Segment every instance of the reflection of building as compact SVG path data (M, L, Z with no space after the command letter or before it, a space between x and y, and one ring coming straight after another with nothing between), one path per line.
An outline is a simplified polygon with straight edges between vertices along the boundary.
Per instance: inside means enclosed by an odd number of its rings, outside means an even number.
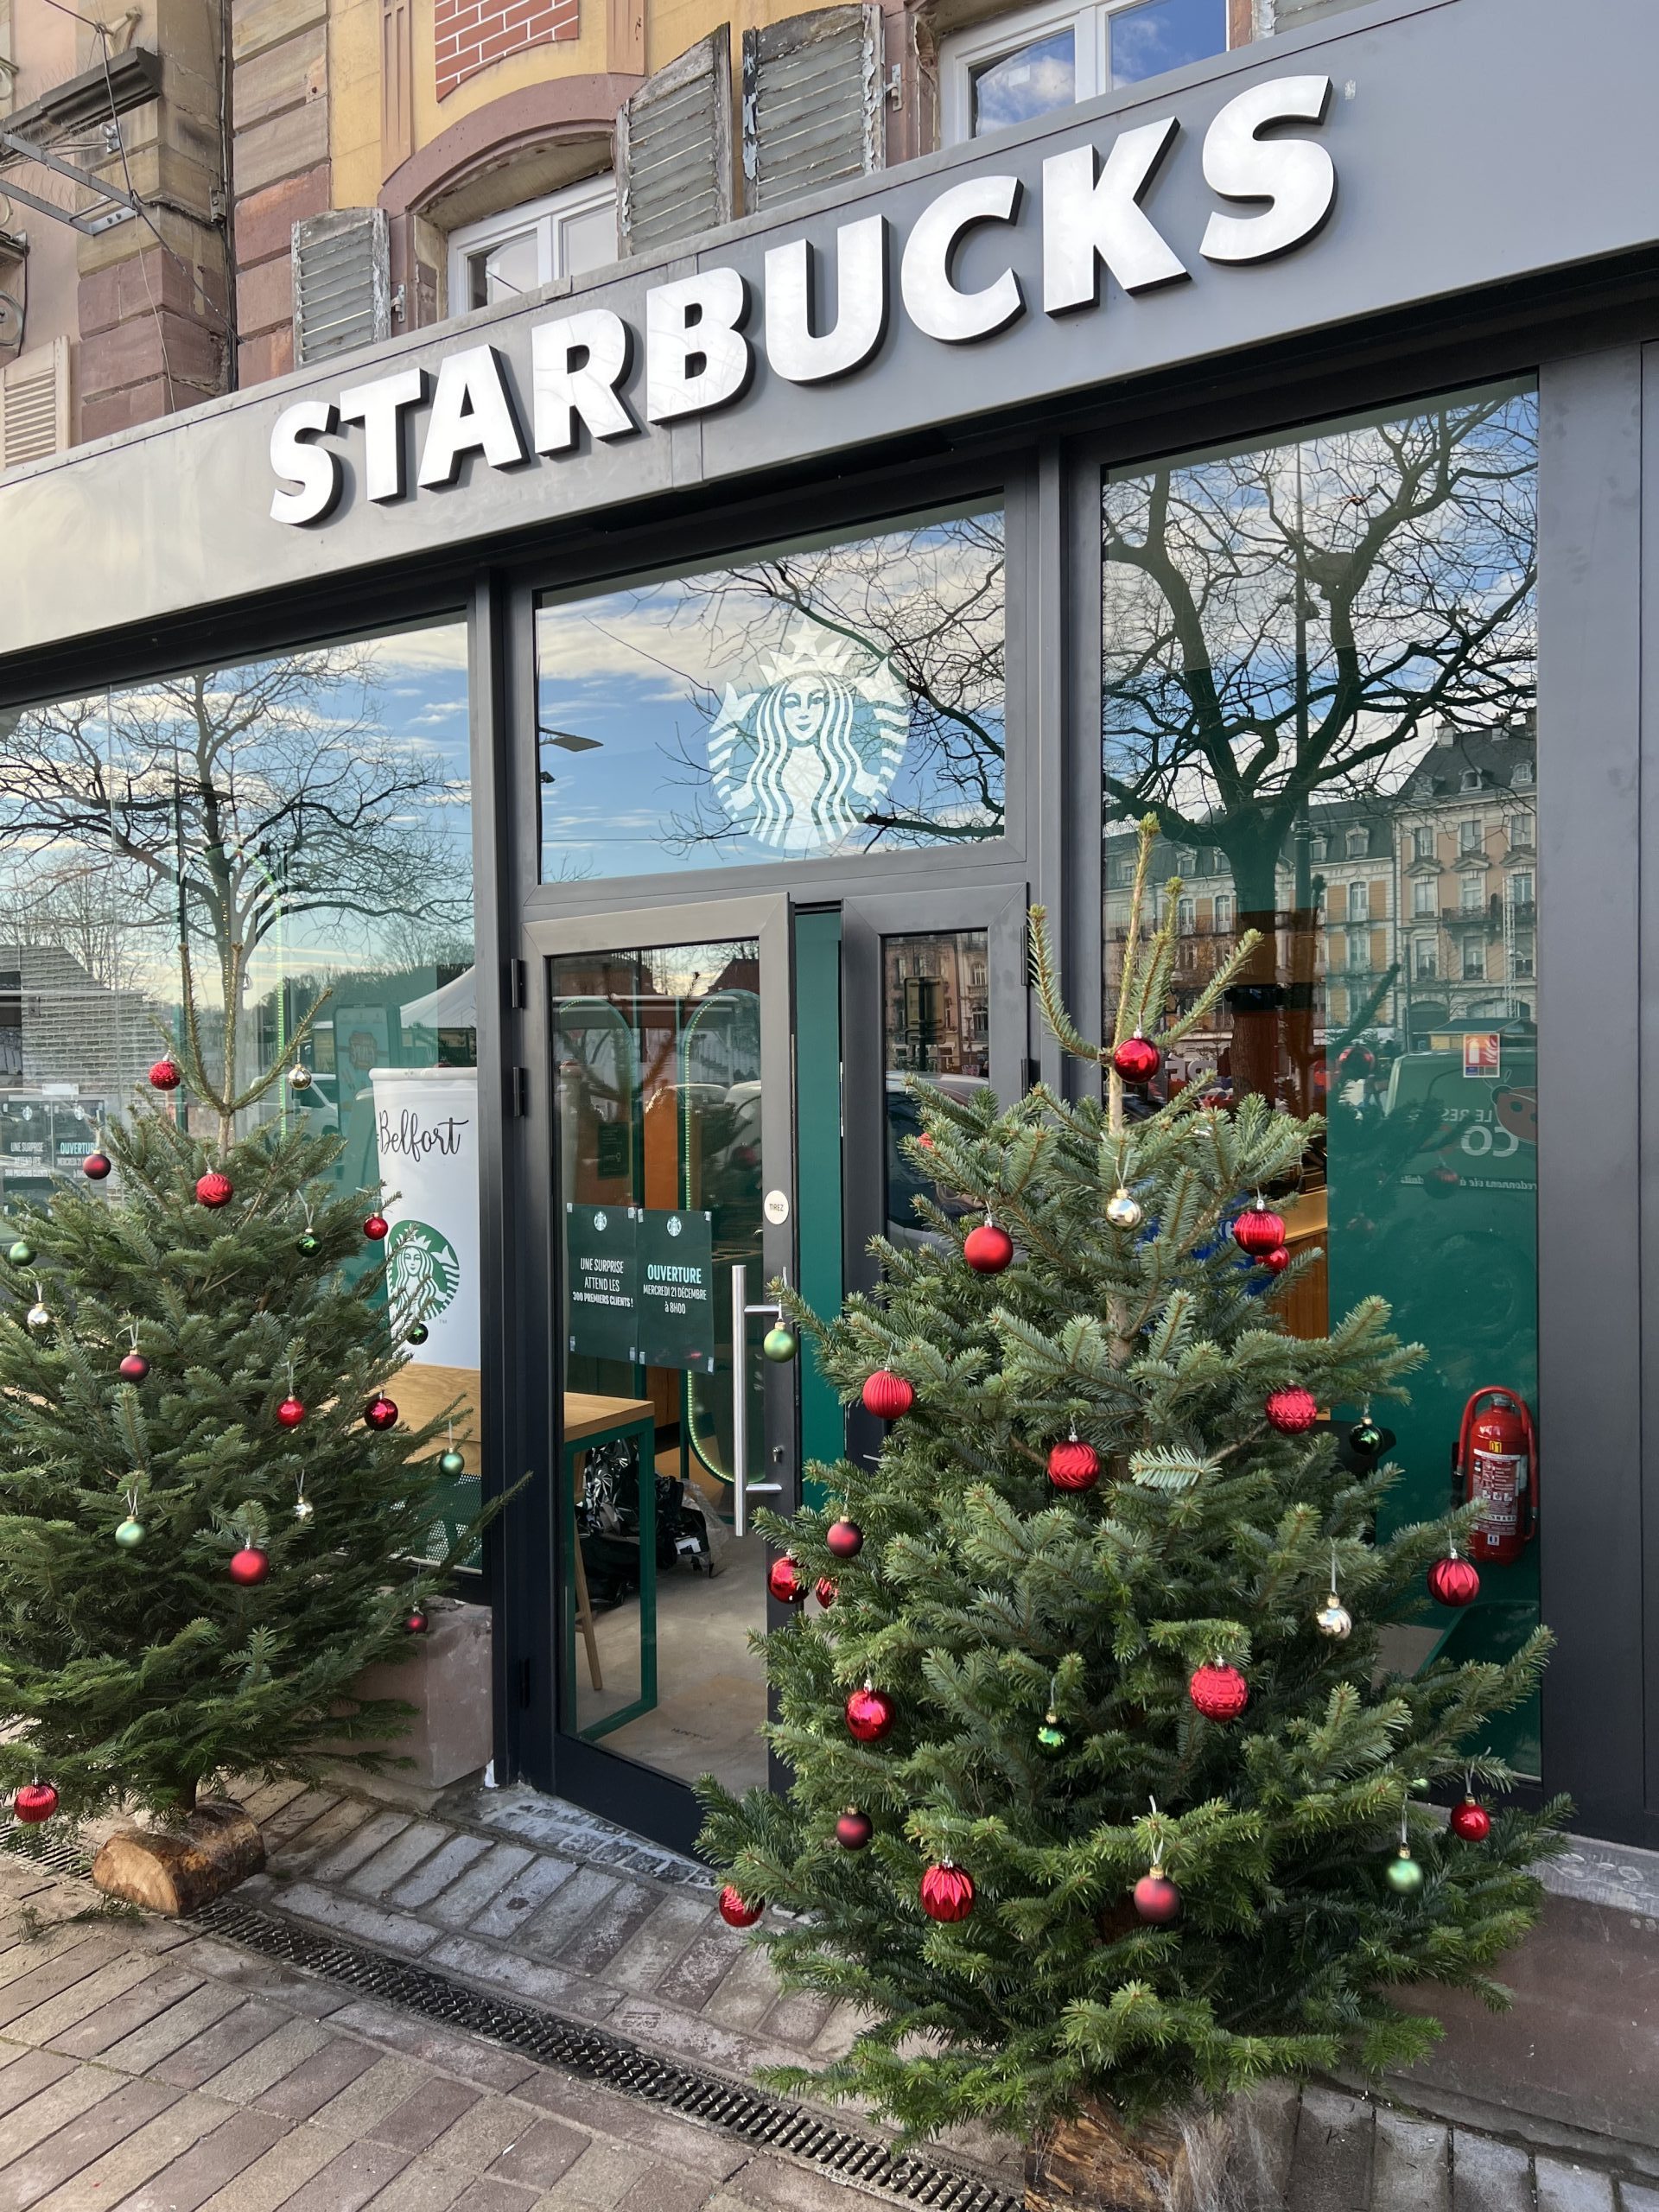
M1530 722L1470 734L1444 731L1398 789L1312 805L1277 867L1277 982L1289 1000L1296 990L1299 951L1313 912L1314 1033L1322 1045L1353 1028L1410 1044L1439 1026L1535 1020L1536 981L1535 730ZM1236 944L1241 925L1231 866L1221 844L1178 845L1159 841L1149 880L1154 885L1181 876L1173 987L1177 1006L1190 1006ZM1104 868L1109 988L1115 988L1127 926L1134 865L1134 834L1115 824L1105 840ZM1200 1052L1224 1046L1230 1020L1224 1007L1194 1044Z
M0 943L0 1081L13 1088L65 1084L123 1096L142 1076L159 1048L149 1002L142 993L100 983L71 952L58 946Z
M985 937L982 931L944 932L889 938L885 942L884 1025L886 1033L886 1067L895 1072L988 1076L988 985Z

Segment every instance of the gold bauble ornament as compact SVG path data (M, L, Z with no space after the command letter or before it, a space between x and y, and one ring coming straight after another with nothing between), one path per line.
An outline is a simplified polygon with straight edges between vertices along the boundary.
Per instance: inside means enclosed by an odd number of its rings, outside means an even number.
M1144 1210L1126 1188L1121 1185L1107 1203L1105 1209L1106 1218L1111 1225L1122 1230L1134 1230L1141 1226L1144 1219Z
M1316 1611L1314 1618L1316 1625L1322 1635L1333 1640L1345 1640L1351 1634L1353 1624L1351 1616L1333 1589Z

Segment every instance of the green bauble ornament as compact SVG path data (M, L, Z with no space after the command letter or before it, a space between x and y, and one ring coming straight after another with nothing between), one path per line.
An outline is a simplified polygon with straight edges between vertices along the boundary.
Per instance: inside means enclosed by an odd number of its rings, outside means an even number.
M776 1363L785 1363L796 1357L798 1349L798 1342L795 1334L785 1325L780 1323L770 1330L763 1339L761 1350L765 1357Z
M411 1347L423 1345L428 1339L429 1332L425 1323L416 1320L410 1325L404 1333L404 1342Z
M115 1534L115 1541L124 1548L133 1549L142 1543L146 1533L144 1525L135 1517L130 1516L118 1525Z
M1425 1878L1424 1869L1413 1856L1408 1844L1401 1843L1395 1856L1387 1867L1387 1879L1391 1888L1402 1896L1414 1896L1422 1888Z
M314 1232L308 1230L297 1241L296 1249L301 1255L308 1258L315 1256L321 1249L321 1240Z
M452 1446L441 1454L438 1462L439 1470L445 1476L453 1478L461 1476L465 1471L465 1460L461 1452Z
M1067 1748L1068 1736L1052 1706L1046 1712L1036 1732L1036 1746L1045 1756L1057 1757Z
M34 1249L26 1240L20 1238L10 1245L8 1255L10 1261L14 1266L25 1267L32 1263L35 1255Z

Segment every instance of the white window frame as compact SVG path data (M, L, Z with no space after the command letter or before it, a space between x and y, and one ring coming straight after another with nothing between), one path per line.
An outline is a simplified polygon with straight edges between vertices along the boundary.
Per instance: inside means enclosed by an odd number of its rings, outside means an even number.
M518 204L452 232L448 239L448 303L451 316L474 313L467 299L467 263L474 254L531 229L537 231L538 285L543 287L569 273L559 265L558 241L561 224L566 219L597 212L603 207L616 207L617 187L614 173L607 170L531 201Z
M1076 101L1082 102L1109 91L1108 16L1141 4L1141 0L1097 0L1082 7L1069 5L1039 5L1002 16L943 40L940 50L940 121L942 146L967 143L972 137L972 82L975 71L1030 43L1067 28L1074 32ZM1224 10L1230 40L1231 25L1230 10Z

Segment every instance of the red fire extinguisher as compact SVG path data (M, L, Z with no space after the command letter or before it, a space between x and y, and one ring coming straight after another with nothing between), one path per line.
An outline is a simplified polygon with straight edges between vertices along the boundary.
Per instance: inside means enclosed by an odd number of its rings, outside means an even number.
M1485 1386L1473 1393L1465 1408L1453 1459L1453 1491L1457 1503L1479 1502L1483 1510L1467 1544L1470 1555L1478 1564L1515 1562L1537 1531L1539 1461L1530 1412L1524 1400L1502 1386ZM1483 1408L1484 1399L1498 1402Z

